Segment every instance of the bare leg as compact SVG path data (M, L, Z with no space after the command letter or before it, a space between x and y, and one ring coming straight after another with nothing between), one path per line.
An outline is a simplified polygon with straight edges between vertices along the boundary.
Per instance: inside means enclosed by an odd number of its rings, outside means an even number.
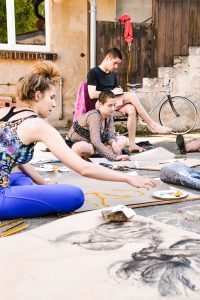
M200 139L196 139L198 140L194 140L186 144L186 151L189 152L196 152L200 151Z
M128 115L127 124L128 133L129 143L129 152L142 152L143 150L143 149L135 144L136 127L137 123L137 113L135 107L131 104L126 104L126 105L119 109L119 111L123 113Z
M117 142L121 150L123 150L128 144L128 139L124 136L118 136L116 137L117 141Z
M163 134L167 133L171 131L171 128L166 127L159 124L154 121L149 115L146 111L142 104L140 102L136 94L132 92L126 92L124 96L124 102L127 103L131 103L135 108L138 114L147 124L147 125L151 132L157 133L161 133Z
M92 144L88 143L84 141L79 141L81 142L77 142L72 146L72 150L80 156L84 158L88 158L92 156L95 152L93 147Z

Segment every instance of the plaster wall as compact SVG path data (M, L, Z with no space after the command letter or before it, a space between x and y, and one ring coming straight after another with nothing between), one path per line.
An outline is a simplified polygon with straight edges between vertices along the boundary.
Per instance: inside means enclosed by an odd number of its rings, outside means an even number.
M126 14L130 16L133 23L134 22L139 23L144 21L151 17L152 15L152 0L116 0L116 15L117 19L121 16ZM147 21L150 22L151 22L151 20Z
M163 67L158 69L158 78L143 78L143 88L139 89L137 93L141 101L147 110L148 111L157 103L157 99L161 99L161 95L165 95L160 92L164 90L163 85L171 77L173 84L173 88L172 95L174 96L178 95L181 96L186 97L192 101L195 105L198 112L200 109L200 101L199 103L200 95L200 47L189 47L189 56L178 56L174 58L174 65L171 67ZM153 119L158 121L158 108L152 114ZM200 121L199 118L195 128L200 128Z
M78 85L84 80L86 79L89 54L87 34L88 28L88 5L87 0L78 1L78 5L76 1L64 1L60 4L52 4L51 17L52 18L50 31L51 33L51 49L58 54L58 59L55 63L58 65L64 80L63 91L64 115L67 120L72 119L73 108ZM63 126L63 121L58 122L59 109L59 105L57 109L57 114L50 116L50 122L56 126Z
M36 62L28 61L15 60L7 59L0 59L0 94L3 95L14 95L15 93L15 86L19 78L26 74Z
M76 1L64 1L60 4L56 4L50 1L50 28L51 52L54 52L58 54L58 58L55 62L58 66L64 79L63 92L63 119L59 121L60 111L59 85L57 91L57 106L54 110L49 118L49 122L54 126L58 127L62 127L66 126L66 120L71 120L77 88L80 82L86 79L89 53L88 50L88 41L87 37L88 25L88 4L87 0L79 1L78 6ZM30 70L32 66L40 61L0 59L0 83L10 83L15 84L19 78L26 74ZM15 85L7 86L2 84L0 94L14 94L15 89Z
M96 5L97 13L96 18L97 16L97 21L115 21L116 19L116 0L96 0Z

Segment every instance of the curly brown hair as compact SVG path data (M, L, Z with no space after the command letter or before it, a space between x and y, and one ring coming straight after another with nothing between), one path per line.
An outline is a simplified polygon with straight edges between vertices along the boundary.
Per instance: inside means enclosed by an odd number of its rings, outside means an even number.
M28 101L33 100L36 92L39 91L43 93L47 90L48 90L50 85L55 85L57 80L60 78L60 73L56 65L51 62L47 61L38 64L33 67L30 73L21 78L17 84L16 93L16 99L18 99L22 101Z

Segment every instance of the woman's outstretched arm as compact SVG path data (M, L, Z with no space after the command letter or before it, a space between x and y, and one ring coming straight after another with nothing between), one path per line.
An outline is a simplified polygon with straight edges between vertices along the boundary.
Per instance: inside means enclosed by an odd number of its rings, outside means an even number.
M56 129L51 126L45 121L41 119L37 118L35 119L30 119L23 122L18 128L18 134L23 143L28 144L35 142L43 142L57 158L61 160L64 164L78 173L83 176L96 179L108 181L124 182L137 187L154 187L155 185L154 180L137 176L130 176L126 174L108 169L104 167L85 161L68 147L63 139Z

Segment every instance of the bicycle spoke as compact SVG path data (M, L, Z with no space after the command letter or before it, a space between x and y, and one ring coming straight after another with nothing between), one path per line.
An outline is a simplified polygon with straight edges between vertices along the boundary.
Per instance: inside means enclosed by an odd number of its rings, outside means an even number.
M173 134L186 133L192 130L194 127L197 121L197 111L195 105L188 99L184 97L179 96L171 97L171 101L167 100L163 103L160 109L159 114L159 119L161 124L165 126L173 128L172 132Z

